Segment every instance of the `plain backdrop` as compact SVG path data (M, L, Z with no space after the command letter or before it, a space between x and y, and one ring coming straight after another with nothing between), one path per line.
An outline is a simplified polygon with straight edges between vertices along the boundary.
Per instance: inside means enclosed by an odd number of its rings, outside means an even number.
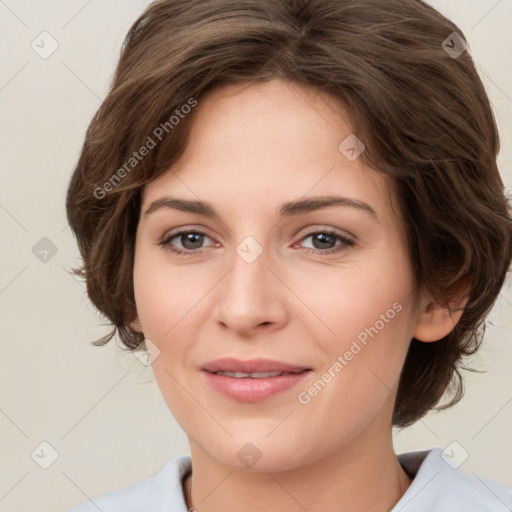
M83 284L67 272L79 263L78 249L65 219L64 196L90 119L105 96L127 29L149 2L142 0L50 0L44 1L0 0L0 68L1 152L0 223L2 231L0 278L1 335L0 355L0 512L59 511L98 495L156 474L172 457L189 453L187 439L162 400L150 367L145 367L133 354L121 351L114 340L101 349L88 343L108 331L104 320L89 304ZM447 411L429 415L414 426L394 434L396 452L451 446L457 456L468 453L460 469L512 487L512 305L508 280L493 311L481 353L470 362L487 373L466 373L466 396L460 404ZM512 186L512 30L512 0L447 0L431 3L460 27L467 39L494 108L501 135L500 169L507 185ZM40 56L54 44L59 46L47 59Z

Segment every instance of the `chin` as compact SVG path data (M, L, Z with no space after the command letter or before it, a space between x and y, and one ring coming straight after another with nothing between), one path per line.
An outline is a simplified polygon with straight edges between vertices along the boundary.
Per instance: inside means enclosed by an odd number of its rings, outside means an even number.
M216 444L216 452L210 452L210 456L215 459L219 463L229 467L236 471L255 472L268 472L275 473L294 469L310 462L306 454L301 453L299 444L293 443L283 445L282 441L275 439L265 438L266 434L259 433L259 437L255 436L244 436L243 442L237 439L228 441L226 445Z

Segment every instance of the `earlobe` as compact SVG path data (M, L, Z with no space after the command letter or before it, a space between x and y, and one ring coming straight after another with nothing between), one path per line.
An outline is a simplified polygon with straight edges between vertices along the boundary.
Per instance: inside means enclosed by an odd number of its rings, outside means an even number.
M438 304L430 303L425 311L421 312L413 334L414 338L420 341L427 342L432 342L440 340L452 331L462 316L463 308L452 311Z
M468 282L466 279L458 289L457 292L453 294L454 298L449 303L448 307L438 303L431 298L423 298L417 323L413 333L413 337L422 342L435 342L447 336L455 327L460 320L469 299L467 295L469 287Z
M138 316L137 314L135 318L131 323L130 321L129 327L133 330L137 332L142 333L142 327Z

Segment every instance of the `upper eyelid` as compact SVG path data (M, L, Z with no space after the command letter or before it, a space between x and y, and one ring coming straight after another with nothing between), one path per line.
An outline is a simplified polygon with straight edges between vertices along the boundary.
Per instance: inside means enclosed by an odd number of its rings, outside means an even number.
M209 235L205 228L198 228L185 226L180 228L176 228L176 231L172 230L169 232L163 235L161 239L164 241L174 237L180 235L187 233L199 233L213 239L213 237Z
M300 236L299 241L306 237L319 232L328 232L340 237L345 238L349 238L354 241L356 241L357 237L345 230L338 228L322 226L316 225L317 226L310 227Z
M348 239L354 242L358 239L355 236L338 228L328 227L323 227L319 225L308 228L301 236L295 235L294 238L298 237L295 243L300 242L309 237L317 233L326 232L338 237ZM177 229L177 231L172 231L162 237L162 242L165 242L179 235L190 233L198 233L209 238L216 243L214 237L210 236L205 228L200 228L185 226ZM204 247L200 249L207 249Z

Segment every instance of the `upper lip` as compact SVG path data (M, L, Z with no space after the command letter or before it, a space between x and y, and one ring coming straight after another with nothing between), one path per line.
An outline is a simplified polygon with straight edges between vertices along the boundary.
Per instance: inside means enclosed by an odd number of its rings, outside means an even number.
M203 370L213 373L221 371L226 372L256 373L261 372L296 372L311 369L305 366L293 364L272 360L264 359L240 360L233 358L221 358L209 362L202 367Z

